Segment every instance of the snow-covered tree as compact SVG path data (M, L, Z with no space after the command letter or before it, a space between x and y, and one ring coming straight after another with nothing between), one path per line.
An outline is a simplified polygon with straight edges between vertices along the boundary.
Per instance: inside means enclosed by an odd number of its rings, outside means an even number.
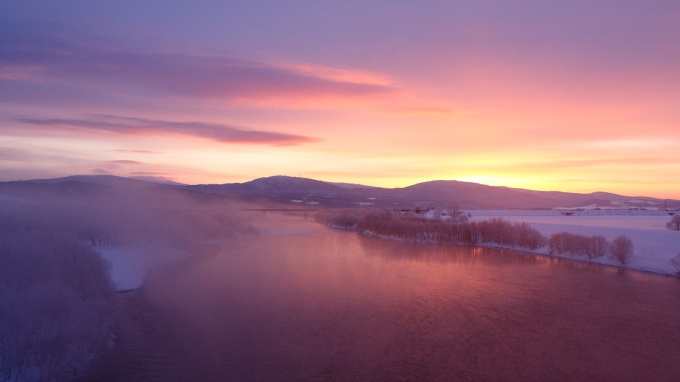
M671 259L670 258L670 263L676 268L677 272L677 273L680 277L680 254L679 252L676 256Z
M611 243L610 246L610 257L618 261L622 264L626 264L632 256L634 251L634 245L632 241L629 237L624 235L616 237Z
M670 221L666 223L666 228L670 230L676 231L680 231L680 214L676 214L674 215L673 215Z

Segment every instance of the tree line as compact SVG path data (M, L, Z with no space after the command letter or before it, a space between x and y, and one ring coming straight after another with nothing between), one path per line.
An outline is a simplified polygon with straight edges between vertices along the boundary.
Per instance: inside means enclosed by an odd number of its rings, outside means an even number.
M475 222L454 219L450 220L430 219L416 215L406 215L390 210L344 209L346 210L321 210L314 216L317 221L335 227L360 231L411 242L420 242L473 245L484 243L496 244L509 247L533 250L547 246L549 256L567 253L573 256L585 256L591 259L607 255L625 265L635 252L632 240L623 234L610 242L602 236L587 236L565 232L554 233L548 238L525 222L515 223L500 218L496 218Z
M65 227L58 229L53 227L55 215L49 216L44 209L36 208L32 212L0 208L3 223L0 227L0 378L4 381L51 381L72 380L83 374L88 363L105 349L112 333L112 317L114 286L109 276L110 264L89 246L81 242Z
M227 239L255 233L234 210L233 205L211 201L206 202L155 190L117 190L78 200L41 194L41 199L0 199L0 381L56 381L73 380L83 376L92 360L104 353L112 345L114 297L115 289L110 276L110 264L95 251L99 245L144 244L159 241L192 253L200 251L205 240Z
M358 230L362 232L370 232L377 235L390 237L411 242L425 242L475 245L481 243L491 243L534 250L546 244L547 240L542 234L526 223L512 223L500 218L494 218L488 221L472 222L457 220L450 220L430 219L415 215L403 215L390 210L353 210L327 210L321 211L314 216L316 220L335 227Z

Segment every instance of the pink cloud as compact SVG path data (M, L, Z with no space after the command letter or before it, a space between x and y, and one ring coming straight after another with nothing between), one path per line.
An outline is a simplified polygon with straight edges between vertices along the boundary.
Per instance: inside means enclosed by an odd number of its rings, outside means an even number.
M143 154L155 154L159 153L158 151L148 150L139 150L121 149L117 149L112 151L123 153Z
M227 100L274 100L322 98L368 98L385 96L393 93L397 90L381 82L355 76L348 79L341 76L329 76L305 69L299 69L291 66L243 60L225 57L176 54L142 53L109 45L101 46L79 37L47 37L23 32L27 34L4 40L0 47L0 78L8 81L70 83L81 81L88 83L93 81L113 86L125 85L140 86L174 96Z
M317 139L305 136L252 129L230 125L195 121L184 122L157 120L107 115L93 115L85 118L18 118L13 121L41 128L60 129L68 131L77 130L105 131L120 134L150 134L154 135L179 134L195 136L228 143L279 145L293 145L318 141Z
M138 165L143 164L142 162L131 160L111 160L106 162L109 164L114 165Z
M91 173L94 175L109 175L113 174L109 171L101 168L96 168L91 171Z

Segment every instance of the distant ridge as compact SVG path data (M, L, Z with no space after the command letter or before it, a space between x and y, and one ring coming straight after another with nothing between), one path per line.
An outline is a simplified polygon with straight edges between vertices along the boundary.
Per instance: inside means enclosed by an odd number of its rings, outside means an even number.
M230 196L252 201L268 201L277 203L331 207L366 207L395 208L436 207L454 203L465 209L532 209L577 208L645 208L649 209L680 208L680 201L638 196L633 197L604 192L597 192L585 194L554 191L540 191L489 185L451 180L434 180L400 188L386 188L367 186L359 184L333 183L307 178L280 175L260 178L242 183L185 185L105 175L76 175L61 178L0 182L0 194L11 198L44 193L55 193L85 195L113 187L154 188L173 189L194 194Z
M282 193L295 193L304 192L312 194L337 194L342 192L343 188L327 182L306 178L279 175L277 176L265 177L256 179L243 184L257 190L265 192Z
M642 207L663 209L665 200L647 197L632 197L603 192L598 192L585 194L554 191L539 191L498 186L490 186L476 183L451 180L435 180L416 184L401 188L386 188L367 186L359 184L334 183L305 178L278 175L270 177L259 178L248 182L217 185L207 185L185 186L190 189L198 189L205 192L237 195L245 197L267 197L282 203L305 203L317 205L345 207L356 206L366 206L404 208L455 203L462 208L477 209L537 209L590 207L591 208L638 208ZM668 207L675 208L680 207L680 201L668 200ZM640 204L639 200L644 200L646 204Z

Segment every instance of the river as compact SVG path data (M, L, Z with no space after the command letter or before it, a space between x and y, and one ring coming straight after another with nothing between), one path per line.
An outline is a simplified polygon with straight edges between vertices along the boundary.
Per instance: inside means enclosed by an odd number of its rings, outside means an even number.
M406 244L328 228L300 218L269 215L259 223L271 232L257 240L213 246L209 253L157 268L148 275L140 291L118 295L117 316L121 351L109 377L116 381L556 381L564 380L597 381L680 381L680 281L676 279L494 249L440 245Z

